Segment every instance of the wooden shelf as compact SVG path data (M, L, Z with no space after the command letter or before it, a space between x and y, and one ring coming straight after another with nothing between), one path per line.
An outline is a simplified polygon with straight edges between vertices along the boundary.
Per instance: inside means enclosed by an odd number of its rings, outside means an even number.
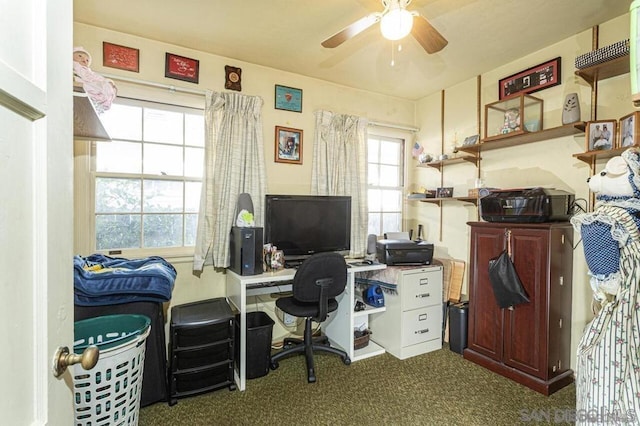
M74 106L74 137L81 140L102 141L112 141L99 118L98 114L86 93L80 92L74 90L73 96Z
M492 137L485 142L485 140L478 144L470 146L459 147L458 150L472 154L476 154L482 151L497 149L520 145L567 136L575 135L584 133L586 124L583 122L579 122L534 132L521 132L515 135L508 134L498 137Z
M586 68L575 71L575 74L582 78L594 88L594 83L598 81L628 73L630 69L630 57L627 55L609 61ZM606 150L591 151L575 154L572 156L588 164L592 167L592 173L595 172L593 168L597 160L608 159L618 155L625 151L628 147Z
M463 155L463 156L436 161L425 163L418 164L418 166L423 168L428 167L435 168L441 171L444 166L466 162L472 163L477 166L481 158L476 155ZM459 151L461 149L458 147Z
M591 164L599 159L608 159L618 155L625 151L629 147L620 148L607 150L591 151L575 154L572 156L586 163Z
M477 205L478 199L477 197L447 197L445 198L429 198L417 199L417 201L434 204L440 205L444 202L455 201Z
M630 56L628 55L589 67L581 69L575 71L575 74L579 76L593 87L594 83L601 80L621 75L629 72L630 68Z

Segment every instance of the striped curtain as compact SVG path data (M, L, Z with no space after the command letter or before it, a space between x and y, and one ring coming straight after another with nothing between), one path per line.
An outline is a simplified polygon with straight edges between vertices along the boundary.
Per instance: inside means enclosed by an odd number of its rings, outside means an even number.
M312 194L319 195L332 195L351 196L351 244L350 256L359 257L365 256L368 224L367 181L367 119L355 116L341 114L320 110L315 113L316 122L314 140L314 151L312 169Z
M235 224L236 206L239 194L248 193L252 198L256 226L262 226L263 203L266 187L263 138L262 112L263 100L259 97L226 92L222 93L207 91L205 111L205 165L199 212L193 268L195 272L202 271L204 265L212 265L217 268L229 267L229 238L231 227Z

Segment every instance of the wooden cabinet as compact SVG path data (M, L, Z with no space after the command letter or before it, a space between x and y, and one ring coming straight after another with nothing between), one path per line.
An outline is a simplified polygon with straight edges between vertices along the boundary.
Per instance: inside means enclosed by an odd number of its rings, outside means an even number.
M571 354L572 239L573 229L569 222L536 224L511 224L480 222L470 222L471 231L470 257L468 346L464 353L465 358L543 394L548 395L573 382L573 372L569 369ZM495 300L488 273L489 260L498 256L507 246L510 238L512 258L517 272L530 299L529 303L518 305L509 309L500 309Z
M442 345L442 266L409 267L397 266L373 274L370 279L396 283L396 292L384 294L386 312L372 315L369 324L372 333L371 339L397 358L402 359L440 349Z

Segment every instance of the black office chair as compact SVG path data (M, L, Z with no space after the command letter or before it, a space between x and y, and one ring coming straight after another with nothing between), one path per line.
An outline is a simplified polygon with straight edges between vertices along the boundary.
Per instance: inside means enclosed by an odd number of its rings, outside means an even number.
M280 298L276 301L276 305L283 311L293 316L305 318L304 340L289 338L285 339L283 350L272 356L270 366L273 371L279 367L278 361L292 354L304 354L306 359L308 382L312 383L316 381L313 352L318 351L333 353L340 356L345 365L352 363L346 352L330 346L326 336L314 339L312 335L312 321L321 322L325 321L328 313L337 310L338 304L335 298L345 290L347 276L347 268L344 258L336 253L320 253L312 256L304 261L296 272L292 286L293 296Z

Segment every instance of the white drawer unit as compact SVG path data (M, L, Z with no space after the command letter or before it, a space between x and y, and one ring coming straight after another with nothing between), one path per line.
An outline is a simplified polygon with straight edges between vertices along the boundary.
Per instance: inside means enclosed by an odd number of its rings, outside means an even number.
M397 286L397 292L384 294L386 311L382 313L371 315L369 326L372 332L371 339L383 347L390 353L400 359L404 359L442 348L442 266L402 267L395 266L375 274L369 278L385 282L394 282Z

